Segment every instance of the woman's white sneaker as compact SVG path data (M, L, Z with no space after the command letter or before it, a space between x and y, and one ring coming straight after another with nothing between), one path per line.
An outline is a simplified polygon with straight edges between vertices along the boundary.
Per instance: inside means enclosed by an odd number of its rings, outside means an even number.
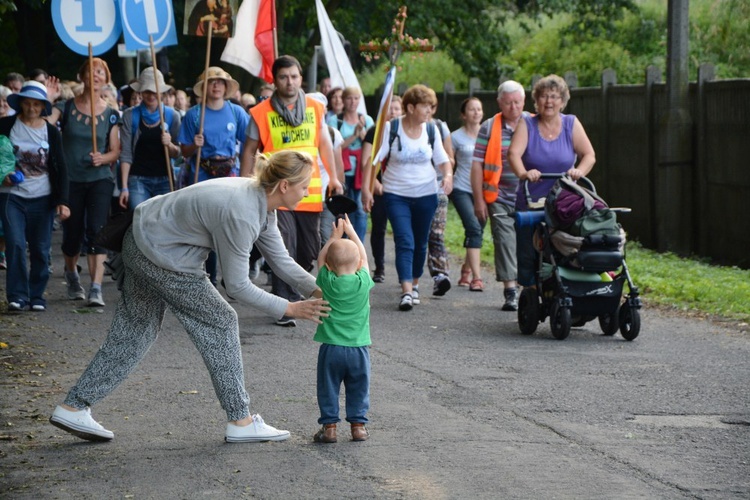
M288 439L290 435L289 431L277 429L265 423L259 413L252 415L252 423L246 426L238 426L228 422L224 441L231 443L246 442L281 441Z
M70 411L58 405L50 419L50 423L55 426L80 438L91 441L109 441L114 438L114 434L102 426L92 418L90 408L86 408L78 411Z

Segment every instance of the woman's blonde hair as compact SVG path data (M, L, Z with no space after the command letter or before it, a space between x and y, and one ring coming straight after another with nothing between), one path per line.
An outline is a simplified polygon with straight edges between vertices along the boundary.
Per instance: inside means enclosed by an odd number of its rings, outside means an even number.
M344 87L342 94L342 99L345 99L350 96L362 96L362 92L361 91L358 87L354 86L349 86L345 88Z
M256 155L255 170L254 176L259 186L263 188L270 194L274 193L281 181L286 180L293 185L303 182L309 178L312 172L312 168L314 159L309 153L292 150L282 150L272 154L270 157L260 154Z

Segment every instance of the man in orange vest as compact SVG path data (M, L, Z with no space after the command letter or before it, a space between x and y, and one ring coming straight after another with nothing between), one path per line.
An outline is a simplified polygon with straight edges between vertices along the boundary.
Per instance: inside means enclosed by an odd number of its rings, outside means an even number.
M302 89L301 64L294 57L286 55L276 59L272 67L272 72L276 89L271 97L250 109L250 120L246 130L246 139L241 164L241 176L253 175L256 152L270 154L283 149L295 149L310 153L316 160L320 158L329 175L329 190L336 194L342 193L343 189L333 169L334 164L332 143L324 117L325 109L321 103L305 95ZM324 201L318 160L316 161L307 195L293 211L279 210L277 214L278 226L287 249L296 262L308 272L312 269L321 248L320 235L320 219ZM272 293L293 302L302 299L301 294L274 275L272 281ZM276 322L279 326L296 326L295 319L284 317Z
M519 181L507 163L507 151L517 124L524 113L525 93L523 86L517 82L510 80L499 85L497 101L501 112L483 123L478 134L473 157L471 176L475 213L480 223L484 224L489 217L493 237L496 280L503 282L505 302L501 309L505 311L516 311L518 306L516 239L514 223L515 200Z

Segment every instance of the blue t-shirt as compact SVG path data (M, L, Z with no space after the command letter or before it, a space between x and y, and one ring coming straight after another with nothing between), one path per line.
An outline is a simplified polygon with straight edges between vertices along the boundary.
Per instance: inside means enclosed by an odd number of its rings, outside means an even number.
M350 124L343 120L339 123L338 117L334 115L327 120L328 125L340 131L342 136L345 140L354 134L356 124ZM351 169L345 172L346 176L354 175L358 166L355 156L350 156L349 158ZM362 141L358 138L352 142L347 149L354 151L360 150L362 146ZM365 131L374 125L374 121L369 115L365 115Z
M240 107L226 101L221 110L214 110L206 106L203 133L204 137L204 145L201 150L201 158L211 158L219 156L228 157L235 156L241 152L246 137L245 132L249 121L248 114ZM182 122L178 142L185 145L192 145L200 124L200 106L197 105L188 110ZM199 175L199 181L213 178L200 168ZM239 174L239 157L236 166L231 175L235 176ZM191 166L194 166L195 158L194 156L188 160Z

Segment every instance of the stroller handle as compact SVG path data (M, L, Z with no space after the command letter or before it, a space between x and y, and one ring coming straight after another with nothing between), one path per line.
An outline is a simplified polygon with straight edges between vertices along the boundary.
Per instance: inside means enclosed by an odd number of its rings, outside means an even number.
M562 173L542 173L539 179L558 179L569 175L564 172ZM589 190L596 194L596 190L594 185L592 181L586 177L582 177L578 180L584 182ZM530 194L528 185L529 181L524 179L524 187L527 204L530 200Z

